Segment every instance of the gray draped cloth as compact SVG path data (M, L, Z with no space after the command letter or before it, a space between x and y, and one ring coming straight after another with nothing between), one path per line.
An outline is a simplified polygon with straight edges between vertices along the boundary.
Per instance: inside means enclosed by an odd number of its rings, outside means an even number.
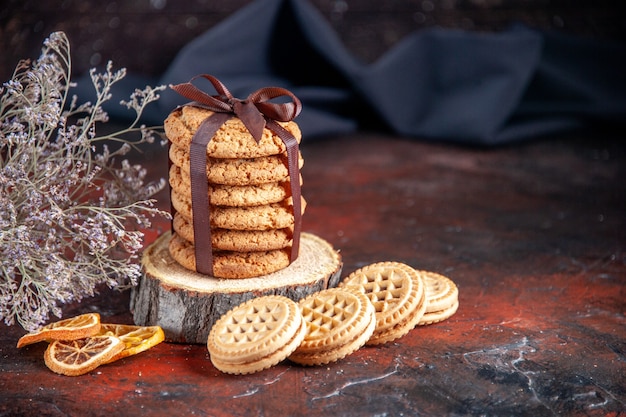
M237 98L242 98L262 87L277 86L289 89L302 101L303 111L296 120L303 131L304 141L317 136L373 129L422 140L454 142L476 145L493 145L515 142L587 126L624 125L626 121L626 44L538 31L519 25L498 33L482 33L436 28L419 30L408 36L373 63L361 63L344 46L324 17L305 0L256 0L185 46L174 59L165 73L155 79L128 77L117 89L121 98L145 84L179 84L199 74L210 74L221 80ZM187 100L172 91L166 91L145 117L159 125L170 111ZM118 108L107 108L113 117L123 115ZM199 85L213 95L210 85Z

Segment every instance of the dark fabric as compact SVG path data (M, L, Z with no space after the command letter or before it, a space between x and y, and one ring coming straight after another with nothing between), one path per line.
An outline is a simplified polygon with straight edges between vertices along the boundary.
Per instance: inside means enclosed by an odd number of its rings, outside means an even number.
M243 98L260 87L277 86L289 89L303 102L303 111L297 119L306 140L319 135L345 133L361 129L383 129L396 134L425 140L487 145L515 142L595 123L624 123L626 116L626 68L622 58L626 56L626 45L538 31L519 26L499 33L480 33L436 28L417 31L400 42L374 63L362 63L349 53L325 19L314 7L304 0L259 0L242 9L183 48L165 73L156 80L146 80L154 84L175 84L188 81L198 74L211 74L220 79L236 97ZM158 125L174 107L187 101L169 90L151 110L149 116ZM211 85L205 87L212 95Z

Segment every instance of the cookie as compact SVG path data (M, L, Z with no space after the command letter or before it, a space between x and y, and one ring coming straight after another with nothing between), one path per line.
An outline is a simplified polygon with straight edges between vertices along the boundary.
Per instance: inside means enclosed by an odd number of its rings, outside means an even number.
M287 248L268 251L247 252L225 251L213 251L213 277L222 278L237 279L263 276L287 267L290 263L290 247ZM183 267L192 271L196 271L195 247L191 243L174 233L169 244L169 252L173 259Z
M208 187L211 204L222 206L254 206L275 203L279 202L287 198L291 195L290 184L289 180L283 182L267 183L258 185L242 186L220 185L209 184ZM169 173L169 181L171 188L180 194L185 194L190 193L191 186L189 177L182 174L180 168L175 165L171 165Z
M444 320L452 316L457 311L459 303L458 298L459 291L457 285L450 278L434 272L426 271L418 271L424 280L426 291L426 311L419 324L423 325L436 323Z
M307 332L301 344L290 356L289 360L302 365L320 365L336 361L354 352L364 345L373 333L376 324L374 307L364 294L339 288L331 288L314 293L298 302L307 327Z
M458 288L454 282L449 278L437 273L423 270L418 272L422 275L425 284L426 290L427 305L426 312L440 311L449 308L456 301L458 301Z
M301 343L305 335L306 327L298 305L287 297L276 295L269 295L252 299L232 309L223 315L212 327L207 340L207 348L209 352L211 361L216 368L223 372L233 374L247 374L260 371L277 364L289 356Z
M280 249L290 247L292 240L292 229L288 228L282 229L274 229L259 231L216 229L211 230L211 235L212 247L217 250L246 252L251 251L264 251ZM173 231L181 237L191 243L194 243L194 236L193 225L178 213L175 213L172 224Z
M458 309L459 305L458 299L450 306L444 309L437 311L429 312L425 313L418 324L421 325L426 325L438 323L447 319L454 315Z
M241 120L233 116L219 128L207 146L207 156L214 158L254 158L280 154L286 151L286 147L278 135L265 128L261 140L257 143ZM164 130L166 135L171 142L181 147L188 148L196 131L202 122L214 113L209 110L188 105L177 109L170 113L164 122ZM301 139L301 131L294 121L277 123L290 132L299 143Z
M366 295L375 308L376 314L376 327L372 336L368 341L367 345L375 345L390 342L405 335L418 324L426 310L425 293L425 285L421 277L416 270L405 264L398 262L380 262L363 267L351 273L340 283L340 287L348 289L354 289Z
M228 185L252 185L283 181L289 179L288 166L288 159L286 153L254 158L232 158L226 159L208 158L206 170L207 170L207 178L210 183ZM188 148L171 144L169 151L169 155L170 161L181 169L183 174L188 178L190 174L190 157ZM303 168L304 160L299 152L299 168Z
M216 228L239 230L261 230L280 229L294 226L294 219L292 206L289 198L281 202L259 206L245 207L239 207L211 206L210 219L211 227ZM172 207L190 222L193 220L191 200L191 195L185 196L172 189L171 196ZM302 197L302 213L304 213L306 205L306 201Z

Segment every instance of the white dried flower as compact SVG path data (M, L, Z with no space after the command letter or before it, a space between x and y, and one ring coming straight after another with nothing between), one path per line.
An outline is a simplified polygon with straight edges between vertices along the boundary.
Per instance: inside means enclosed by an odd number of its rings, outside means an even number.
M114 71L110 61L104 73L90 72L96 95L95 102L79 104L76 97L69 97L71 66L69 42L63 32L55 32L45 41L40 57L31 64L26 60L19 63L11 79L0 88L0 319L8 325L18 323L27 330L33 330L48 320L51 313L60 318L62 304L94 295L97 286L105 284L112 288L123 288L136 283L141 271L137 261L139 252L143 246L143 229L150 227L150 219L156 215L169 215L154 206L153 195L165 187L165 179L146 185L146 170L125 160L115 160L142 143L151 143L158 134L155 129L138 124L146 105L157 100L164 86L135 91L128 102L121 103L136 112L136 117L130 126L119 131L98 136L96 125L108 121L108 115L101 106L111 98L111 87L126 75L125 69ZM105 141L110 145L102 144L100 153L96 152L96 143Z

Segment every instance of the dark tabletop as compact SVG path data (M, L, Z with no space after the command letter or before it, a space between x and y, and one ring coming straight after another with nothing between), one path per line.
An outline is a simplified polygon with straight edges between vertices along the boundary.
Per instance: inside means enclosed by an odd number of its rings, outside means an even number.
M305 160L303 193L308 202L303 229L330 241L343 257L343 275L372 262L392 260L447 275L459 285L459 312L443 323L416 328L403 338L383 346L367 347L336 363L318 367L301 367L285 361L267 371L245 376L220 374L211 364L206 346L163 343L148 351L99 368L78 378L57 375L48 370L43 362L44 343L16 349L15 345L24 330L0 324L0 416L30 415L63 416L125 415L274 416L468 416L626 416L626 325L625 312L626 253L626 148L623 141L602 133L592 132L560 138L546 139L494 149L466 148L372 134L305 141L301 148ZM130 323L129 293L102 289L97 297L65 307L66 316L97 310L107 322ZM145 155L152 176L167 176L167 155L161 149ZM170 225L164 220L147 233L147 244ZM161 205L170 206L163 196Z

